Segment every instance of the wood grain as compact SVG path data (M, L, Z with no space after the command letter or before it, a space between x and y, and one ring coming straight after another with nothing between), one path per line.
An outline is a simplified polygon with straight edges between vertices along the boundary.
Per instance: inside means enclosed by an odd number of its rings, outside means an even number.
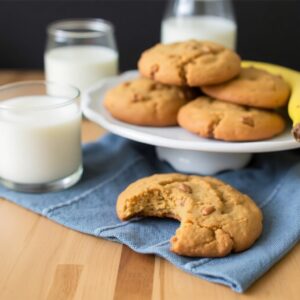
M161 258L135 253L125 246L70 230L47 219L22 208L2 198L0 202L0 300L8 300L79 299L86 299L121 300L125 299L154 300L202 299L227 300L237 300L242 299L249 300L275 300L279 299L298 300L300 293L300 245L298 245L244 294L237 294L226 287L199 279L181 271ZM0 84L17 81L43 78L43 73L36 71L0 71ZM101 127L84 120L82 129L83 141L94 140L105 132Z
M154 269L154 257L149 255L144 255L135 253L125 246L123 246L121 258L119 267L117 280L114 298L114 300L137 300L141 299L150 300L152 296L152 292Z
M47 300L71 300L74 298L80 277L84 265L62 264L64 265L57 265L54 276L53 282L48 293Z

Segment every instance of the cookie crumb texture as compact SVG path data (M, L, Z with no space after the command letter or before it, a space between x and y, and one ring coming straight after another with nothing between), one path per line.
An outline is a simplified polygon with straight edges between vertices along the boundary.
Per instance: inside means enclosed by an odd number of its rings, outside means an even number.
M163 83L183 86L184 85L195 87L205 85L221 83L234 77L239 74L241 67L241 61L239 56L233 51L213 42L204 41L188 40L190 41L168 44L159 44L143 52L138 63L139 72L144 76Z
M285 121L277 112L253 108L218 100L207 97L199 97L181 108L178 114L178 122L180 126L191 132L203 137L227 141L250 141L268 139L282 132L285 127Z
M196 97L195 91L187 87L179 87L162 84L146 78L139 78L125 82L113 88L106 93L104 101L104 105L106 108L115 118L125 122L137 125L152 126L168 126L177 125L177 114L180 108L190 100Z
M281 107L286 105L288 101L290 93L290 86L284 81L280 75L274 75L264 70L259 69L252 67L248 68L243 68L239 76L227 82L221 84L201 87L204 93L220 100L227 101L239 104L269 109Z
M138 216L170 217L180 221L180 225L175 234L170 241L172 251L180 255L204 257L222 257L234 252L240 252L250 247L262 232L262 214L260 210L252 200L232 187L217 179L211 177L191 176L174 173L172 174L159 174L141 179L131 184L119 195L117 203L117 214L122 221Z

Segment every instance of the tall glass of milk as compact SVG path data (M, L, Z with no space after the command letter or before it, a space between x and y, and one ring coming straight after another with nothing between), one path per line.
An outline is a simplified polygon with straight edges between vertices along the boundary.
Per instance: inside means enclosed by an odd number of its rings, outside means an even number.
M42 81L29 81L5 85L0 88L0 183L7 187L18 191L29 192L44 192L62 189L66 188L74 184L80 179L82 172L81 145L81 111L78 103L79 95L79 89L63 84L49 83Z
M104 78L116 75L118 71L118 54L115 41L113 25L109 22L101 19L70 19L66 20L57 21L49 25L47 29L48 36L44 60L46 80L52 82L56 82L69 84L78 88L82 92L96 82Z
M208 40L216 42L234 50L236 44L237 26L235 20L232 4L230 0L171 0L168 4L164 18L161 27L161 43L169 43L191 39Z

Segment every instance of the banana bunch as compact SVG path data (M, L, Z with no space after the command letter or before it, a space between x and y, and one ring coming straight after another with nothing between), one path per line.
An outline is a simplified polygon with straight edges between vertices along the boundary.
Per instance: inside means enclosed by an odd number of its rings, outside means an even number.
M245 67L252 66L263 69L273 74L280 75L283 77L286 82L290 85L291 89L291 93L290 98L288 104L288 113L293 123L292 133L297 142L300 142L300 73L296 71L283 67L276 65L266 63L250 61L243 61L241 66Z

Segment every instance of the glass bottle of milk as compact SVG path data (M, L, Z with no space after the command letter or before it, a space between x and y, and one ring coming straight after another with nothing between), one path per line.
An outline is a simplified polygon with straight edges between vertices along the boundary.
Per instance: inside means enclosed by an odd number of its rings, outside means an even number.
M237 26L235 20L232 4L230 0L171 0L168 4L161 28L161 43L170 43L189 39L210 40L221 44L234 50L236 44Z
M46 81L57 82L71 85L78 88L82 92L96 82L104 78L116 75L118 72L118 54L114 37L113 26L110 22L100 19L72 19L57 21L47 27L48 37L44 59Z

